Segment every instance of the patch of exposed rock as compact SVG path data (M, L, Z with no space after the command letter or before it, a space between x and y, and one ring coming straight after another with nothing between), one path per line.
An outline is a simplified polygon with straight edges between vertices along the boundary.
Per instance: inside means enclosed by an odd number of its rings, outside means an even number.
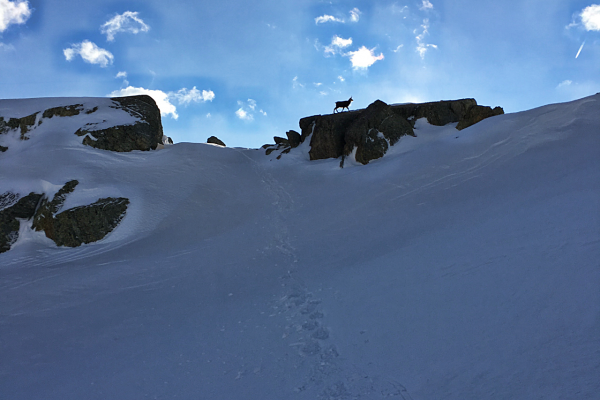
M60 212L68 194L74 191L79 182L74 180L66 183L56 194L51 201L45 196L34 216L33 227L36 231L42 231L59 246L75 247L100 240L117 227L125 215L129 202L128 198L102 198L92 204L73 208Z
M34 127L38 112L29 115L24 117L18 118L11 118L7 120L0 116L0 134L4 134L11 130L16 129L20 130L20 136L21 140L26 140L30 139L25 135Z
M19 199L19 195L9 192L0 195L0 253L8 251L18 238L20 226L19 218L27 220L32 219L42 196L41 194L32 193Z
M144 95L120 97L111 98L115 103L114 108L121 109L138 119L137 123L126 125L119 125L101 129L94 129L94 126L82 127L74 133L79 136L84 136L83 144L100 149L121 152L127 152L135 150L140 150L144 151L156 149L163 139L163 130L161 120L160 111L155 102L150 96Z
M262 146L263 149L266 149L266 154L268 155L277 150L281 150L281 152L276 159L280 159L282 154L285 154L290 152L292 148L298 147L303 141L301 135L297 131L291 130L286 133L287 138L279 137L275 136L274 138L275 144L267 144Z
M218 145L224 147L226 147L226 144L218 138L216 136L212 136L207 139L207 143L212 144Z

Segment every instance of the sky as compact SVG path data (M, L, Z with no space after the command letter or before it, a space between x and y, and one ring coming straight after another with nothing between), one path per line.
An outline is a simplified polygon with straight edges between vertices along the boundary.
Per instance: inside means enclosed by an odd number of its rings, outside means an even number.
M257 148L292 129L299 131L298 120L305 116L332 113L336 101L354 99L350 109L364 108L377 99L390 103L421 102L474 97L481 105L502 106L506 112L516 112L552 103L569 101L600 92L600 5L592 1L542 0L519 1L457 0L395 0L341 1L299 0L218 1L98 0L90 3L71 0L0 0L0 98L63 97L104 97L147 93L154 98L162 111L164 131L176 142L203 142L215 134L229 146Z

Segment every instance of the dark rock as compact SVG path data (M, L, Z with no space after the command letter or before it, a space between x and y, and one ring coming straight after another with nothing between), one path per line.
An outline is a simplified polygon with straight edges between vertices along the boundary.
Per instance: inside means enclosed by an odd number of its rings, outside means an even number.
M121 152L127 152L135 150L147 151L156 149L158 144L162 143L163 131L160 114L160 111L155 102L150 96L144 95L120 97L111 98L115 103L114 108L121 109L140 120L135 123L130 125L122 125L96 130L91 126L87 126L79 129L74 133L79 136L85 136L82 144L100 149Z
M300 125L302 132L302 141L306 140L311 135L311 149L309 152L310 160L316 160L330 158L337 158L343 155L345 143L345 135L346 131L353 121L360 116L361 111L352 111L342 113L307 117L300 120Z
M60 212L67 195L73 192L79 181L73 180L66 183L56 194L51 201L43 199L34 217L33 228L37 231L42 231L59 246L77 247L82 244L94 242L103 238L117 226L125 215L129 202L127 198L103 198L90 205L76 207Z
M68 194L73 192L75 188L79 183L77 180L71 180L64 185L55 195L51 201L45 196L35 214L32 226L35 231L44 231L47 237L52 238L54 235L53 231L54 227L54 216L62 207Z
M6 122L3 117L0 117L0 134L9 132L9 130L18 129L20 130L20 138L23 140L27 140L29 139L26 135L32 128L35 124L38 112L21 118L11 118Z
M164 134L161 143L161 144L166 145L172 145L173 143L173 139L165 135Z
M218 138L216 136L212 136L207 139L207 143L215 144L221 146L226 147L226 144Z
M302 142L300 133L297 132L293 130L289 130L291 131L286 132L286 137L287 135L289 145L293 148L294 148L298 147L301 143Z
M0 211L0 253L8 251L17 239L20 226L18 219L30 219L35 215L36 208L42 197L41 194L32 193L22 198L18 199L18 195L8 192L0 196L0 207L3 207Z
M280 137L275 136L274 138L275 144L280 145L286 146L290 146L288 139Z
M374 159L380 158L387 152L389 145L393 145L404 135L414 135L413 129L410 123L403 117L393 112L391 107L382 101L377 100L366 108L357 119L353 121L346 131L345 135L344 156L350 155L355 147L356 149L356 161L365 164Z
M266 155L270 155L273 151L277 150L277 147L268 147L266 150Z
M443 126L449 123L459 122L471 107L478 105L474 99L460 99L462 100L444 101L415 104L404 104L391 106L393 110L408 120L415 121L420 118L427 118L428 123L437 126Z
M83 104L75 104L77 105L72 105L60 107L51 108L44 111L42 115L43 118L51 118L55 116L62 117L68 117L72 116L79 115L83 108ZM96 106L95 110L89 110L85 113L89 114L96 111L97 107Z
M4 152L8 150L8 147L7 147L0 145L0 152Z
M431 102L429 103L390 105L378 100L365 109L342 113L312 116L301 119L299 124L301 129L301 143L311 136L309 156L311 160L330 158L346 157L356 149L355 157L358 162L365 164L374 159L382 157L387 151L389 147L397 143L400 137L407 135L414 136L414 124L417 119L424 118L432 125L441 126L451 123L458 123L457 129L462 129L485 118L503 113L501 108L497 107L493 110L489 107L478 106L474 99L460 99L462 100ZM340 163L343 167L344 160Z
M477 105L472 107L465 113L463 117L457 125L456 129L461 130L473 125L487 118L495 116L504 114L504 110L500 107L496 107L493 109L487 106L481 106Z
M53 237L48 236L59 246L75 247L100 240L113 230L118 225L125 215L129 202L127 198L113 198L109 197L100 199L94 203L89 205L72 208L56 215L54 219Z

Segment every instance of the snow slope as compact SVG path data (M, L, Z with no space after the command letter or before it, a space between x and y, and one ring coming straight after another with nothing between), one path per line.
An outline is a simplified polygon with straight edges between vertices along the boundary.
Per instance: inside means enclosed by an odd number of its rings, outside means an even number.
M417 120L417 138L405 137L383 158L364 166L339 167L339 160L308 161L306 143L278 160L257 150L182 143L151 152L116 153L84 147L65 131L37 128L36 137L0 155L0 193L11 190L25 194L37 187L50 192L73 178L81 182L64 207L86 204L106 195L128 197L132 202L123 223L101 242L76 248L60 248L40 233L31 233L23 221L19 240L9 252L0 254L0 399L461 399L598 399L600 388L600 94L580 100L487 119L460 132L452 126L434 127ZM36 108L23 102L0 101L0 109Z

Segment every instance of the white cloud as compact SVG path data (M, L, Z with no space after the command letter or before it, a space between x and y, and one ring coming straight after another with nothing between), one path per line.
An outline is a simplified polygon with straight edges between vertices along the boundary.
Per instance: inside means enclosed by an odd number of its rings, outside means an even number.
M117 33L122 32L129 32L135 34L142 32L147 32L150 28L142 19L138 17L138 12L125 11L123 14L117 15L105 23L101 27L101 33L107 35L107 41L113 41Z
M256 101L252 99L248 99L248 106L251 110L255 110L256 106Z
M315 18L315 22L316 24L330 22L339 22L343 23L344 21L343 19L339 19L333 16L329 15L325 15Z
M24 1L18 0L14 1L4 0L0 0L0 33L8 29L9 25L16 24L21 24L25 23L30 16L32 11L29 7L28 1Z
M261 109L259 111L263 116L267 116L267 113Z
M100 48L95 44L87 40L85 40L78 44L74 44L69 48L63 50L63 52L67 61L71 61L76 55L80 55L84 61L93 64L98 64L102 67L105 67L113 62L114 56L107 50Z
M344 77L340 75L339 77L338 75L338 79L342 82L346 81L345 80Z
M238 118L244 120L248 121L252 121L253 120L253 116L241 108L239 108L235 113Z
M397 52L405 45L401 44L394 50L391 50L395 53Z
M126 88L114 91L108 95L110 97L129 96L145 94L148 95L154 99L161 112L161 115L164 116L171 115L171 118L178 119L178 115L176 111L176 107L169 101L169 94L166 93L160 90L153 90L129 86Z
M327 53L331 54L335 54L342 49L347 47L353 44L352 38L344 39L336 35L335 35L332 40L331 44L330 45L325 47L324 50L327 55Z
M428 33L429 25L429 20L424 18L422 27L423 29L422 33L416 36L417 45L416 50L419 54L422 59L424 59L426 53L429 48L433 48L437 49L438 46L434 44L428 44L424 42L425 37Z
M119 71L115 77L115 78L119 79L120 78L127 78L127 72L125 71Z
M587 7L581 12L580 16L585 29L588 31L600 31L600 5L593 4L593 5Z
M376 61L384 59L384 56L381 52L377 57L374 52L375 49L369 49L364 46L362 46L359 50L345 54L350 56L350 60L354 69L366 69L375 63Z
M350 21L353 22L358 22L360 18L361 12L358 8L355 8L350 11Z
M569 86L573 83L571 80L566 80L562 82L556 87L559 89L564 87Z
M193 102L203 102L212 101L215 97L215 93L211 90L203 90L200 92L195 86L190 90L186 89L188 88L183 88L176 92L169 92L169 98L175 99L179 104L187 105Z
M418 8L421 10L430 10L434 8L433 4L428 0L422 0L422 3L421 7Z

